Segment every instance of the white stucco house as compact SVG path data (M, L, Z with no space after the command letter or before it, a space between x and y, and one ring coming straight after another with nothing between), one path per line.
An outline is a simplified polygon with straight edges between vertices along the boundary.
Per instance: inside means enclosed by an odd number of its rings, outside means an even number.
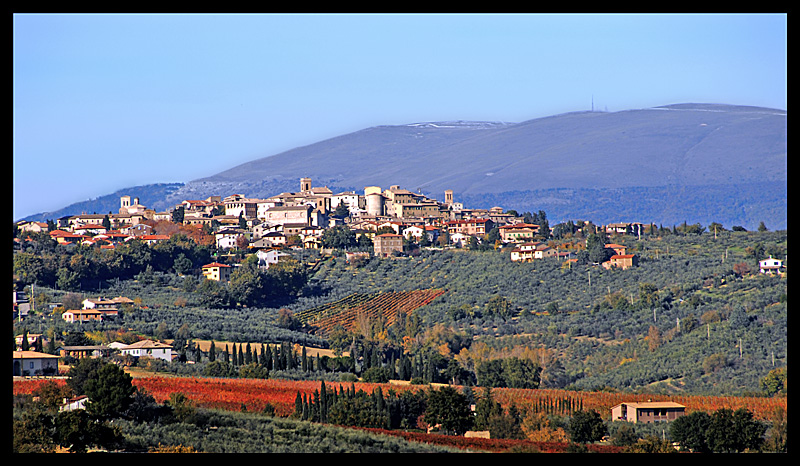
M769 258L759 261L759 268L761 273L770 273L768 274L777 273L781 273L783 268L783 260L775 259L770 256Z
M83 395L72 398L64 398L62 403L59 408L59 412L71 411L81 409L86 409L86 405L89 400L87 395Z
M281 252L275 249L268 250L260 250L255 253L258 259L258 268L268 269L270 265L275 264L279 261L281 257L287 257L291 255Z
M59 356L33 351L13 351L12 361L13 371L13 376L27 376L54 375L58 375L58 362Z
M172 346L150 340L142 340L135 343L119 348L120 352L124 355L129 355L136 358L143 357L147 357L161 359L171 363L172 359Z

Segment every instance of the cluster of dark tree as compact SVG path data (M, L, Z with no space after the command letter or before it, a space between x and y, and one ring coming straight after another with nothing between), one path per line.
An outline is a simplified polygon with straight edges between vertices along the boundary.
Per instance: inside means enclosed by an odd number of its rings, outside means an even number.
M121 431L112 421L119 419L127 419L136 422L175 422L178 403L158 404L151 395L133 386L131 377L116 365L99 359L83 358L70 369L66 385L60 385L53 381L47 382L32 395L15 396L13 419L13 452L51 452L62 446L72 452L84 452L92 448L111 450L126 450L126 443ZM84 409L59 411L62 400L85 394L89 400Z
M373 242L368 236L364 235L357 236L354 231L345 225L340 225L326 229L321 236L321 241L324 248L352 251L371 251L373 247ZM382 231L375 234L381 234L388 231ZM391 233L395 232L390 227Z
M754 419L753 414L748 410L741 408L735 411L728 408L721 408L710 414L703 411L694 411L671 422L669 429L671 438L683 447L695 452L706 453L734 453L746 451L760 451L764 444L764 435L768 427L765 423ZM781 445L775 445L778 451L786 451L787 445L784 438Z
M430 385L424 388L397 391L390 389L385 395L381 387L375 387L371 394L360 389L356 391L355 386L345 387L328 386L322 381L320 388L310 395L296 393L294 417L303 420L347 426L410 430L426 428L448 435L463 435L467 430L489 431L491 438L504 439L525 439L523 424L526 414L512 404L506 410L493 397L491 388L486 387L479 396L469 387L457 388L450 386L435 388ZM570 413L565 423L566 432L572 442L581 443L596 442L609 432L599 413L593 410L585 411L579 409Z
M119 244L113 249L103 249L96 245L90 246L79 245L61 246L46 232L26 234L30 240L22 242L21 250L15 252L13 268L15 283L20 289L30 284L42 285L59 289L72 291L96 289L100 285L113 281L133 279L141 274L152 274L156 272L174 273L183 275L193 273L199 274L199 268L213 259L214 248L199 245L184 235L172 235L170 239L151 246L141 240L135 239Z
M258 267L258 258L252 254L242 262L230 275L230 280L226 283L214 280L201 280L195 289L201 305L212 308L227 308L239 305L248 306L263 306L284 303L296 297L306 284L309 277L304 265L293 259L282 260L266 269Z
M220 377L267 378L272 371L299 371L303 373L322 372L353 372L354 364L351 358L345 356L333 358L326 356L308 356L306 346L302 347L301 353L298 355L291 344L284 342L274 345L261 344L260 351L257 345L241 344L237 347L234 342L230 352L227 343L222 351L217 350L212 340L208 353L208 361L203 368L203 374L207 376ZM197 353L198 363L202 358L198 348Z
M294 416L303 420L347 426L393 429L419 429L422 422L432 427L438 424L443 432L461 435L473 426L473 417L469 406L470 398L453 387L445 386L434 390L430 385L427 389L394 391L390 389L385 396L381 387L376 387L371 394L360 389L357 391L352 383L350 388L334 387L331 391L322 381L320 389L309 396L298 392L295 402Z

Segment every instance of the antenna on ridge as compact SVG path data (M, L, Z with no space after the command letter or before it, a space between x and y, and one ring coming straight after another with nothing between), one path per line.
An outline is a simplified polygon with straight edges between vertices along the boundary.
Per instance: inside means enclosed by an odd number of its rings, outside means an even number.
M593 96L593 95L592 93L591 102L591 111L594 112Z

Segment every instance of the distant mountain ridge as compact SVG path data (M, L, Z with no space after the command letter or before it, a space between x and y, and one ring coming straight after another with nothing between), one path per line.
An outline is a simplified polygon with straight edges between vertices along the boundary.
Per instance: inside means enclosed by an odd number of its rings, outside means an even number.
M372 127L248 162L213 175L186 183L164 198L163 206L177 205L181 200L236 193L262 198L286 191L297 191L300 177L311 177L313 185L362 192L365 186L400 186L441 200L445 189L452 189L456 199L471 207L501 207L521 211L545 210L552 222L580 218L602 223L625 220L667 224L717 221L728 227L735 224L753 228L762 220L772 229L787 228L787 137L786 110L719 104L678 104L652 108L614 112L573 112L516 123L455 121Z

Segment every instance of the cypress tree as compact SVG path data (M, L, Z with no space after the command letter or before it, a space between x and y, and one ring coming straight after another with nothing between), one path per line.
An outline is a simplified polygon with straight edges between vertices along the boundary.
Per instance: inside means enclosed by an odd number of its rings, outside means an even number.
M209 362L214 362L216 359L216 350L215 345L213 340L212 339L210 346L208 356Z
M237 348L236 343L232 343L231 357L231 361L234 366L238 365Z
M225 363L230 363L230 355L228 346L226 343L225 348L223 354L223 358Z
M295 400L295 414L298 418L302 418L303 410L303 400L301 396L301 394L298 390Z
M303 345L302 350L301 361L302 367L302 371L307 372L308 368L307 353L305 345Z
M251 346L249 342L246 345L246 350L245 355L244 353L245 358L244 360L245 364L249 364L253 362L253 355Z
M239 345L238 360L238 365L244 365L244 354L243 349L241 344Z
M283 368L281 365L281 358L279 358L279 352L278 345L273 346L272 357L273 360L272 365L275 370L282 370Z
M327 423L327 416L328 404L327 393L325 384L323 379L321 382L320 395L320 422Z

